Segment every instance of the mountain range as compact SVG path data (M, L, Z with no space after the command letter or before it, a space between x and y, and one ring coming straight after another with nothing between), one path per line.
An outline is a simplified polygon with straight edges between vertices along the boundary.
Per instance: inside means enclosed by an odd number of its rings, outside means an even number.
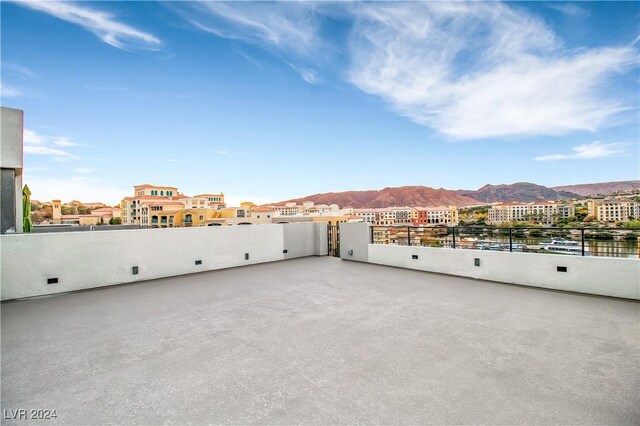
M322 193L285 201L276 204L292 202L299 204L305 201L312 201L316 204L337 204L341 207L366 208L379 208L393 206L424 206L453 205L460 206L474 204L478 204L478 201L470 197L443 188L437 189L424 186L404 186L402 187L389 187L379 190L354 191Z
M640 180L634 180L630 181L608 182L600 183L584 184L574 185L558 186L550 188L556 191L567 191L584 196L602 194L606 194L617 191L638 190L640 189Z
M557 191L548 187L531 183L522 182L512 184L494 185L488 184L476 190L458 190L457 193L485 203L522 201L523 202L548 201L578 197L578 194L565 191Z
M624 181L578 185L562 186L551 188L545 186L524 182L502 185L486 185L476 190L449 190L442 188L437 189L425 186L413 186L389 187L379 190L352 191L321 193L279 202L274 204L282 204L291 202L299 204L305 201L312 201L316 204L337 204L341 207L366 208L380 208L394 206L420 206L427 207L431 206L452 205L461 206L497 202L530 202L548 200L548 201L572 198L621 190L640 189L640 181Z

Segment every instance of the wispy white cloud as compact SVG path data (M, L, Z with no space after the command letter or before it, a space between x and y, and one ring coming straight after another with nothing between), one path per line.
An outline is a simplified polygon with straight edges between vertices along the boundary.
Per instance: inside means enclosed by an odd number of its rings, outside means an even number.
M40 145L44 144L47 139L46 137L34 131L25 128L23 131L23 139L24 145Z
M94 168L90 168L86 167L88 168L74 168L73 171L78 174L91 174L95 172L97 170Z
M416 122L454 137L470 139L519 135L561 134L577 130L597 130L614 115L625 109L623 105L605 98L600 91L611 76L635 65L637 60L634 50L628 47L617 47L568 51L554 33L541 21L519 9L496 3L429 3L359 5L356 9L357 23L350 47L353 61L348 73L351 82L365 92L382 97L397 111Z
M212 151L213 154L220 155L227 155L228 153L227 151L223 150L216 150Z
M553 154L536 157L535 160L540 161L574 160L584 160L604 158L614 156L623 153L624 151L622 144L616 143L604 144L599 141L595 141L589 144L580 145L572 148L573 153L567 154Z
M172 158L169 158L165 159L165 162L170 163L181 163L181 161L177 159Z
M61 162L69 160L76 160L81 158L81 157L61 148L68 147L79 146L83 145L73 141L65 137L43 135L32 130L25 128L23 132L23 149L25 154L40 155L51 157L54 161Z
M317 27L317 21L314 17L315 4L300 2L254 2L250 3L236 2L212 2L206 1L178 3L173 5L188 20L200 30L212 33L218 36L233 39L238 39L268 46L274 46L282 50L295 53L306 53L319 45L320 39L316 37Z
M9 97L14 97L23 96L23 93L18 89L12 86L9 86L1 82L0 83L0 97L8 98Z
M318 58L318 52L326 46L319 34L319 25L316 15L318 4L309 2L185 2L172 4L173 8L178 11L197 29L228 39L240 40L270 49L281 55L291 56L311 62ZM294 65L288 60L283 60L307 82L316 85L320 80L318 71L308 66ZM240 55L257 67L263 68L258 61L245 53L238 51Z
M291 63L287 62L287 64L301 76L303 80L310 84L314 85L319 83L320 81L317 71L308 68L296 66Z
M51 142L54 146L61 147L81 146L85 146L84 145L73 141L65 137L53 137L51 138Z
M71 2L40 0L31 0L29 1L17 1L16 4L49 14L57 18L80 26L93 33L102 40L112 46L120 49L135 48L158 49L162 44L161 40L153 35L118 21L113 14Z
M235 47L232 47L233 50L242 57L258 69L262 71L264 68L263 64L257 59L256 59L251 55Z
M23 78L36 78L37 74L32 70L28 67L10 62L3 61L1 65L6 70L14 74Z
M80 157L63 150L52 148L46 146L28 145L24 145L24 153L29 154L50 156L56 161L63 161L75 159L80 159Z
M348 67L343 73L348 81L366 93L382 98L397 112L420 124L434 129L453 138L466 139L539 135L559 135L574 131L595 131L612 122L612 118L629 108L606 92L614 77L638 65L637 50L631 45L576 49L568 49L554 31L540 18L519 5L494 2L393 2L345 3L329 8L317 3L293 2L248 4L243 2L227 3L215 2L193 3L175 6L193 24L218 36L236 39L264 46L282 53L283 60L311 84L318 83L321 67L296 64L323 64L314 60L324 50L346 52ZM322 37L321 19L332 14L351 24L347 43ZM563 13L581 14L583 10L579 5L558 5Z
M563 14L575 17L586 17L590 15L590 11L586 9L575 4L567 3L552 2L547 4L548 7L555 10L563 13Z

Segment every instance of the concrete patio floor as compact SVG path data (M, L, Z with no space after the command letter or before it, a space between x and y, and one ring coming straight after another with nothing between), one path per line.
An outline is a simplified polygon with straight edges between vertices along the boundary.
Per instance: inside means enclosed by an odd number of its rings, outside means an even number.
M56 409L57 419L42 424L214 424L469 424L640 424L640 305L636 302L534 289L326 258L313 257L163 279L58 296L2 304L1 371L2 409ZM33 420L4 420L4 424L34 424Z

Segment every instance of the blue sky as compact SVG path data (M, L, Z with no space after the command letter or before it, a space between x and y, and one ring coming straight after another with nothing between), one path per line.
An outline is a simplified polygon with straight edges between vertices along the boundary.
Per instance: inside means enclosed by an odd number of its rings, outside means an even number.
M636 179L640 176L639 71L639 2L517 3L480 2L382 3L58 2L2 2L2 105L25 110L25 178L36 198L114 202L131 193L133 184L148 183L177 186L187 194L223 191L231 205L247 198L262 203L323 192L382 188L387 186L422 185L452 189L475 189L483 185L525 181L553 185Z

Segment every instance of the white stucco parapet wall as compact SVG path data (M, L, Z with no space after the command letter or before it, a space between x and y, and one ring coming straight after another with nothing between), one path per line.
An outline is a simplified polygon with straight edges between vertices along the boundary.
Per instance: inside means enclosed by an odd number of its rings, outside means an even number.
M435 248L392 245L370 244L370 225L361 223L345 223L340 225L340 246L342 259L358 261L499 282L575 292L640 300L640 259L587 256L577 256L525 253L517 253L477 250ZM566 272L559 272L558 267L566 267ZM475 266L475 259L479 259L480 266Z
M296 223L265 225L132 230L6 235L0 236L1 272L1 300L7 300L58 293L147 280L306 256L327 254L326 244L318 244L318 236L326 233L326 223ZM57 278L59 282L47 285L47 279ZM138 274L133 274L133 266L138 266ZM196 265L196 260L200 260L202 264Z
M471 250L370 244L368 258L371 263L467 277L507 283L583 293L640 300L640 261L636 259L587 256L588 257L527 253L517 253ZM559 272L557 267L566 267L566 272ZM479 259L479 266L475 266L475 259Z

